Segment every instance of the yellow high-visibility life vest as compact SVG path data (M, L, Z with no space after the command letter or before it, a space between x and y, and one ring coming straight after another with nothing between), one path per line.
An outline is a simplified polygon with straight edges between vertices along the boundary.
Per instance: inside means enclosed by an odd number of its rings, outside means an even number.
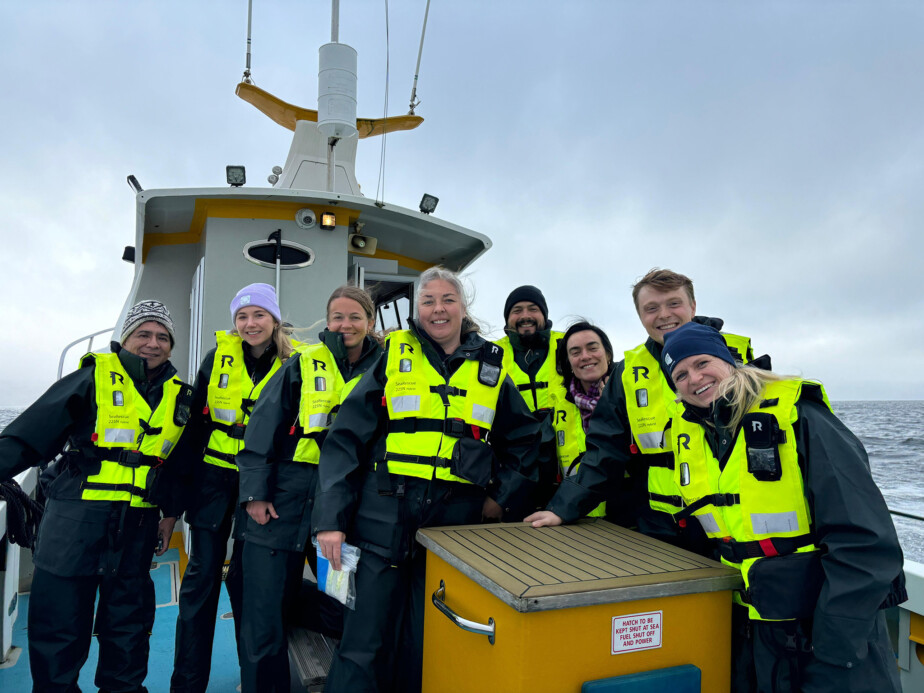
M237 470L234 457L242 448L247 422L258 397L265 385L281 366L281 362L277 354L268 372L257 384L252 382L246 368L242 338L229 332L219 330L216 334L216 348L207 396L208 412L212 429L205 451L204 462L217 466Z
M553 394L552 399L553 412L552 417L552 422L556 437L556 451L559 462L561 478L576 475L580 465L578 459L586 450L586 437L579 409L575 403L562 396ZM586 515L589 517L604 517L606 513L606 502L600 504Z
M540 410L551 409L551 396L553 392L559 393L564 391L563 376L557 372L556 363L556 353L559 340L563 338L564 333L556 331L550 331L550 338L546 357L536 374L531 376L520 368L515 359L509 336L504 337L496 342L504 351L504 357L503 366L528 405L531 411L535 412Z
M793 425L799 416L796 406L805 387L818 388L822 401L831 408L821 384L802 380L784 380L767 383L761 398L746 414L736 434L732 450L723 469L713 455L701 425L677 416L672 423L674 452L676 464L675 480L686 507L677 517L691 516L697 519L709 537L718 540L723 562L741 570L747 588L750 584L749 572L763 557L818 550L811 540L812 519L805 492ZM757 609L749 604L750 618L762 619ZM755 443L760 435L760 447ZM739 594L736 601L743 603Z
M454 448L463 437L485 442L495 417L500 390L506 376L502 363L501 346L489 343L484 346L496 357L496 364L489 364L484 360L466 360L447 380L429 362L418 339L410 330L392 332L387 339L386 381L384 398L389 420L385 460L390 473L429 479L435 478L463 483L472 483L452 473L450 465Z
M341 401L352 388L347 389L334 356L325 344L321 343L300 349L299 361L302 383L298 419L293 429L299 437L293 459L298 462L318 464L320 455L319 439L329 428ZM349 381L354 385L359 380L359 376Z
M669 452L671 448L671 433L670 422L679 412L676 397L661 369L660 364L643 344L626 353L622 380L628 416L634 445L641 454L658 456L649 459L647 481L650 507L654 510L674 514L681 509L680 497L674 482L674 464ZM722 333L727 345L733 345L746 361L750 352L750 338Z
M163 384L163 395L154 411L137 389L116 354L89 353L81 359L81 368L93 367L97 413L94 431L91 437L95 455L101 464L99 473L88 476L82 485L81 500L128 501L132 507L156 507L145 500L153 477L152 470L157 469L172 452L189 418L192 387L173 377Z

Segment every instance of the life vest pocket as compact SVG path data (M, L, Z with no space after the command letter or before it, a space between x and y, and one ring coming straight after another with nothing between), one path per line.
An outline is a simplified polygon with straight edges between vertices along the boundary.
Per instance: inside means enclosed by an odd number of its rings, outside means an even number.
M472 438L459 438L453 448L450 463L450 473L483 488L487 487L492 475L494 464L494 453L488 445Z
M746 581L748 586L747 595L751 605L764 620L778 620L808 618L812 616L824 581L824 573L821 563L821 555L819 551L810 551L756 559L747 570Z

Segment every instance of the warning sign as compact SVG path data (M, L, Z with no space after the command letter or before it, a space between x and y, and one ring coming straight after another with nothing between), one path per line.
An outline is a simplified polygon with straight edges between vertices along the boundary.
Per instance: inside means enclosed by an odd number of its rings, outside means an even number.
M662 644L662 611L612 617L612 647L611 651L613 655L649 649L660 648Z

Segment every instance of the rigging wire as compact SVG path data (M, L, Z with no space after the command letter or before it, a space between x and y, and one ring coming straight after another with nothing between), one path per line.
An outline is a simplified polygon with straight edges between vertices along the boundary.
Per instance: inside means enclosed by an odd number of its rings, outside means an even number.
M409 115L415 115L415 109L420 103L416 96L418 79L421 61L429 9L430 4L430 0L427 0L424 17L418 56L417 62L415 70L412 89L409 106Z
M252 0L248 0L248 16L247 27L246 50L246 56L245 67L242 79L243 83L253 84L251 77L251 44L252 22Z
M385 160L386 148L387 126L382 134L382 143L380 156L379 177L377 185L375 204L380 207L384 206L385 182ZM388 0L385 1L386 55L385 89L383 118L387 118L388 108L390 56L389 14L388 9Z

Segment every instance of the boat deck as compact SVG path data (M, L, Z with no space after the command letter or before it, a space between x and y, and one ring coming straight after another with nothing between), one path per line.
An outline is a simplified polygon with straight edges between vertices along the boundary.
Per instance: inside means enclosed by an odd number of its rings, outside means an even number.
M153 693L168 691L174 656L175 629L178 612L178 604L180 552L172 547L162 557L155 557L150 574L154 582L157 608L154 627L150 642L149 671L144 685ZM218 611L219 617L216 624L209 692L226 693L235 691L241 682L236 652L233 622L230 617L230 604L226 591L222 588ZM7 693L24 693L33 690L27 648L27 620L29 593L19 594L20 604L19 617L14 626L12 644L18 649L16 658L0 666L0 691ZM96 691L94 681L98 650L96 639L92 639L88 660L81 672L77 683L83 691Z

